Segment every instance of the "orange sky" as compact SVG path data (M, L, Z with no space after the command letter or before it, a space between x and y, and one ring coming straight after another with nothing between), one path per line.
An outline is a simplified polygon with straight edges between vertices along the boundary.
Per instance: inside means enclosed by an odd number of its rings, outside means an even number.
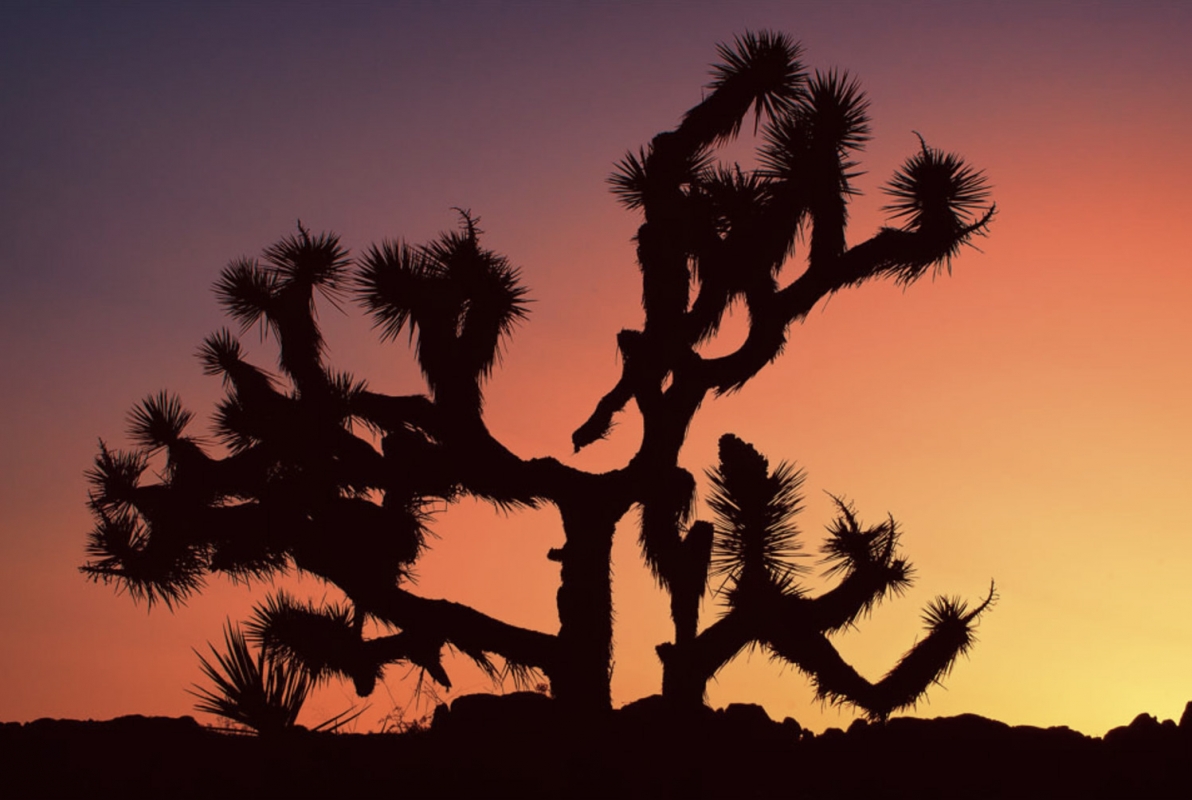
M201 414L211 410L220 382L202 376L193 354L203 336L223 324L209 287L229 258L254 253L303 223L338 232L356 253L385 236L424 241L456 223L452 205L480 214L487 244L519 265L536 302L487 392L491 429L521 456L552 455L590 470L620 466L637 447L634 413L624 414L612 439L571 457L569 435L619 375L613 335L642 317L631 238L638 221L605 190L610 166L697 103L716 44L748 29L780 28L803 40L811 66L849 68L871 96L874 134L850 231L854 243L881 223L879 186L917 144L912 131L986 169L1000 210L990 236L956 260L952 274L905 289L878 283L834 297L793 331L787 353L739 394L707 404L692 427L683 463L701 476L726 430L808 470L805 536L814 544L831 514L825 491L848 496L867 520L894 514L919 579L913 589L837 642L865 675L877 679L920 634L919 611L937 593L977 599L995 577L1001 601L980 625L980 644L918 713L977 713L1018 724L1065 725L1097 735L1142 711L1175 718L1192 695L1192 514L1186 491L1192 470L1192 268L1186 244L1192 172L1192 13L1182 4L905 4L698 4L682 19L671 5L461 4L335 8L256 5L251 10L6 4L0 15L0 112L13 123L0 130L3 340L0 433L0 720L192 713L187 687L201 676L191 649L219 639L224 616L241 617L261 593L219 583L177 613L146 609L78 575L88 521L84 476L99 438L122 445L125 414L141 397L169 387ZM553 631L557 566L543 557L563 536L553 510L507 516L466 501L441 516L435 549L421 564L420 592L465 601L513 622ZM639 562L629 517L615 548L616 702L657 691L661 674L652 647L669 637L665 600ZM813 728L848 724L850 712L819 708L804 677L757 654L731 664L711 686L711 702L754 701ZM377 345L364 319L323 311L333 362L388 392L423 390L405 345ZM361 726L410 701L410 682L394 668ZM348 706L352 691L335 685L311 703L309 722ZM484 679L460 665L455 694L486 688ZM269 366L273 353L246 336L257 361Z

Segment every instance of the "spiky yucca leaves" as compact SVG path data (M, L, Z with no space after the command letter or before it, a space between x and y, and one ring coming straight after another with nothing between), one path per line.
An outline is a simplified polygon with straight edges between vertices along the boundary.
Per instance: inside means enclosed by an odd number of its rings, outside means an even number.
M812 675L819 697L829 702L859 706L872 719L884 719L894 712L915 707L933 685L937 685L950 673L958 659L968 653L976 641L975 628L980 618L996 600L995 587L991 584L989 595L971 610L966 602L958 598L938 597L931 602L922 616L928 634L902 656L898 664L875 684L868 683L836 656L821 661Z
M710 232L721 238L738 229L760 221L762 209L769 199L769 179L759 171L744 171L737 165L715 164L702 171L693 185L693 192L706 200L705 206L708 216L702 220ZM704 265L696 263L697 275L701 280L705 277L699 270Z
M799 222L811 221L810 261L813 266L835 258L844 253L848 197L856 193L851 182L861 174L853 157L869 140L868 102L858 82L845 73L832 71L816 74L809 82L807 92L792 113L767 126L759 157L762 172L773 181L772 190L792 212L800 215ZM788 252L794 245L793 237L786 242Z
M225 328L206 337L197 353L205 375L221 376L229 394L216 407L214 430L219 441L235 453L242 452L268 436L271 421L284 414L282 409L290 404L288 399L275 388L274 381L267 373L244 360L242 347L233 333Z
M325 345L315 318L313 291L316 287L333 303L341 296L342 280L350 261L347 250L341 246L336 234L324 233L314 238L299 222L299 233L285 238L266 249L263 255L264 265L246 258L233 261L223 272L215 287L217 297L226 311L246 329L263 319L278 338L281 348L279 363L303 390L316 391L323 382L321 359Z
M290 665L292 669L304 669L315 683L337 675L353 680L358 694L365 697L370 694L385 665L369 659L366 653L356 612L347 604L302 602L284 591L278 591L254 607L251 618L246 624L249 636L274 657Z
M967 165L960 156L931 147L920 137L921 150L906 161L891 180L885 191L893 200L882 209L890 211L895 219L905 219L911 229L943 227L958 230L971 223L976 217L976 213L989 197L988 182L983 172Z
M431 389L439 400L442 391L470 384L479 402L478 382L488 377L500 358L502 349L517 324L528 316L526 290L519 283L519 272L503 257L480 247L475 221L464 212L464 230L446 233L427 246L415 247L390 241L373 247L366 253L357 281L357 293L385 339L393 339L406 329L416 344L416 356Z
M733 138L739 133L742 122L752 107L757 123L764 116L770 119L782 116L801 95L806 77L800 58L802 47L785 34L763 30L759 33L748 32L735 38L732 45L720 44L716 49L721 61L712 67L713 80L709 86L712 92L704 102L689 111L684 119L683 128L691 131L698 141L708 144Z
M833 495L839 514L828 528L828 536L821 548L825 577L839 576L841 580L837 586L816 600L817 627L823 632L831 632L853 625L858 618L866 615L879 603L893 594L901 594L912 584L914 569L898 551L900 531L892 516L874 526L863 526L852 505Z
M896 523L892 517L876 526L865 529L858 518L853 505L838 497L831 495L839 513L828 529L828 538L822 546L823 562L827 567L826 575L853 573L867 564L888 562L893 557L900 536Z
M719 439L720 465L708 474L714 489L709 503L717 518L710 570L711 576L722 576L730 588L729 599L735 602L741 593L762 585L786 587L801 568L794 560L800 555L799 529L794 520L802 506L801 487L804 481L803 473L784 461L771 472L767 460L755 449L730 433Z
M967 653L975 639L974 624L994 600L992 585L989 597L971 612L961 599L936 598L923 615L929 633L905 654L898 664L879 681L871 685L833 651L825 638L809 646L792 646L790 640L771 641L775 654L792 660L811 675L819 697L830 702L857 706L872 718L883 719L896 711L912 707L950 672L957 658ZM826 576L840 575L839 585L812 601L815 628L826 635L849 626L891 594L900 594L911 584L913 569L898 553L899 529L892 517L874 526L863 526L852 505L833 495L838 511L822 548Z
M150 607L160 601L169 608L181 603L205 585L204 576L208 567L203 550L164 536L151 536L147 527L130 508L110 509L93 502L91 506L96 525L89 534L86 551L89 560L78 569L90 579L105 584L115 583L119 591L126 591L136 601L145 600Z
M232 260L221 274L214 287L217 298L229 316L241 324L242 330L246 330L255 324L272 309L280 277L273 271L261 267L257 261L245 258Z
M228 621L225 626L225 649L222 653L209 644L214 661L210 661L196 650L203 673L212 684L208 687L196 685L190 693L200 699L195 705L196 710L216 715L237 724L247 726L262 735L274 735L295 726L302 707L313 685L311 678L304 669L285 660L275 658L266 648L259 648L255 657L242 630Z
M641 148L636 154L630 150L616 165L613 174L607 179L613 193L626 208L631 210L643 207L652 191L665 190L675 186L692 186L698 183L702 174L712 167L712 154L707 148L700 148L682 154L680 158L660 160L652 158L656 146L652 145L648 148Z
M91 487L89 501L105 509L125 509L132 502L135 490L138 486L141 477L148 465L148 459L142 451L111 451L101 439L99 443L100 452L96 457L94 466L86 472L85 476Z
M890 212L893 219L902 221L907 230L947 243L934 264L946 266L973 233L980 233L993 216L994 206L982 213L981 208L989 198L990 186L984 172L971 167L958 155L928 146L920 135L920 151L906 161L883 190L892 200L882 209ZM930 264L908 264L898 272L899 282L913 282L930 268Z
M682 124L655 137L648 148L626 156L610 182L623 204L644 210L645 220L637 234L650 357L631 370L626 357L622 381L601 399L600 406L573 436L578 448L608 433L611 416L633 400L648 402L646 395L716 331L729 303L743 295L750 317L748 337L737 351L708 363L689 390L724 392L739 389L784 349L788 326L833 292L882 276L906 282L943 265L992 219L992 210L966 226L964 212L949 226L947 214L939 214L940 222L904 228L883 228L877 235L850 248L847 244L848 203L860 172L856 154L869 139L868 102L857 81L841 71L818 72L809 79L797 62L798 48L780 35L765 33L748 35L720 49L722 60L711 94L684 117ZM938 163L950 174L947 207L972 211L985 191L971 180L976 174L939 152L917 157L894 182L892 192L905 194L914 185L915 208L941 205L929 200L930 164ZM749 173L718 166L692 177L692 160L708 161L711 148L736 134L750 106L749 96L783 99L767 106L765 132L759 152L759 168ZM808 271L782 290L773 279L793 252L802 232L809 243ZM778 93L754 92L762 85L787 87Z
M692 185L689 194L691 270L698 283L698 291L684 321L685 340L691 345L697 345L710 339L719 331L721 322L733 301L752 289L768 289L781 258L744 256L742 245L755 248L767 240L756 235L763 230L771 202L769 180L756 171L743 171L740 167L717 164L703 171Z
M607 179L613 193L622 205L631 210L639 208L644 204L644 198L647 181L645 166L648 156L645 148L641 148L637 154L630 150L615 166L614 171Z
M263 257L270 270L278 277L283 288L291 286L317 287L332 302L342 297L342 282L350 263L347 250L343 248L336 234L325 232L315 237L299 222L299 234L287 236L265 249Z
M223 377L229 393L216 412L216 432L232 452L226 459L211 459L184 430L193 417L175 396L162 392L145 400L130 414L130 435L143 451L131 453L112 452L102 444L92 472L92 511L96 519L84 572L96 580L111 581L148 601L180 602L201 585L202 575L217 571L238 580L264 578L290 568L297 554L325 567L356 574L342 565L366 550L373 555L358 562L370 576L390 585L403 577L424 543L423 516L382 466L382 457L371 445L348 432L355 404L366 391L365 384L345 374L325 371L319 360L311 292L313 286L335 295L346 267L346 253L331 234L316 236L304 229L265 250L265 267L242 263L226 269L216 289L232 316L249 325L263 315L281 338L284 363L287 337L300 343L283 367L293 380L293 393L279 391L268 374L245 361L240 343L226 328L206 338L198 353L206 373ZM150 454L165 447L169 459L160 484L139 485ZM387 493L380 504L366 498L377 489ZM389 498L389 488L397 488L399 497Z
M239 341L231 331L225 328L205 338L197 353L206 376L222 376L225 386L231 386L237 392L258 398L276 393L273 381L268 374L243 360L243 351Z
M210 461L196 440L182 433L193 417L193 413L184 409L178 396L162 391L142 401L129 415L129 436L149 454L163 448L168 452L167 473L170 484L186 495L191 502L197 504L214 498L214 491L206 480L206 468Z
M160 504L162 487L141 488L140 478L148 464L144 452L111 451L102 441L94 466L86 473L91 488L89 504L95 522L86 547L88 560L79 570L90 579L104 583L114 583L136 600L145 600L150 606L159 601L170 607L181 602L204 585L203 576L207 568L207 549L200 544L196 545L166 526L158 537L153 535L141 516L138 506Z
M146 399L130 413L129 426L129 435L136 444L150 451L169 446L178 442L184 429L193 418L193 413L183 408L180 399L175 395L163 391Z
M314 238L299 222L299 234L288 236L267 248L263 253L264 265L252 259L242 258L234 260L225 268L215 286L215 293L224 309L246 329L265 317L272 328L282 323L279 303L284 303L291 292L305 301L307 310L313 310L310 290L316 287L332 302L340 297L343 278L350 263L347 250L341 246L338 236L332 233L323 233Z
M808 84L808 89L789 113L776 119L765 128L763 144L759 152L761 175L785 181L795 186L805 183L824 183L837 193L853 193L848 180L860 174L849 170L858 165L847 160L870 140L869 102L856 79L835 70L824 73L818 72Z
M839 577L838 584L816 597L797 584L798 531L791 520L801 504L798 492L803 476L785 463L771 472L765 456L733 435L720 439L720 466L709 474L714 488L709 503L718 517L713 542L709 523L696 522L683 546L698 545L697 531L706 530L712 551L700 574L725 575L729 600L719 620L696 634L698 611L692 589L702 592L702 583L672 586L672 612L676 625L676 641L656 648L664 666L664 695L679 703L697 702L710 679L742 650L760 644L775 658L797 667L811 678L821 699L855 706L878 719L915 703L971 647L975 622L992 601L993 595L973 611L958 599L936 599L926 611L929 635L913 647L881 681L869 683L841 657L828 637L856 622L882 600L910 585L913 568L898 552L899 528L892 518L871 526L862 525L852 505L834 496L838 511L822 550L826 577Z
M657 476L649 496L642 502L640 545L647 565L660 585L671 585L677 576L671 573L681 567L676 559L682 543L677 532L688 521L695 493L695 479L689 472L679 467Z

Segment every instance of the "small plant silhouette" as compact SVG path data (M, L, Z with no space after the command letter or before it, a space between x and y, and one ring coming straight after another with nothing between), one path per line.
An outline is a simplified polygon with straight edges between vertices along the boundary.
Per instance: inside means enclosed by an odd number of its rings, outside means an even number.
M678 124L620 162L609 183L622 204L643 218L636 236L645 323L616 335L622 375L570 437L576 452L610 435L614 418L633 402L642 419L641 446L625 466L602 473L588 473L553 458L522 458L498 441L484 423L484 388L517 326L527 319L527 293L509 260L483 247L477 217L460 210L462 226L422 246L391 240L372 246L355 262L334 234L312 235L305 227L264 250L261 259L235 259L215 283L216 298L243 332L257 325L278 341L280 376L248 363L235 333L225 329L207 337L198 354L206 374L222 378L228 394L215 411L214 433L225 454L185 431L194 416L167 392L148 397L130 416L131 452L101 448L89 476L94 524L83 572L150 602L181 603L213 573L252 581L296 569L340 587L346 603L315 605L278 593L256 608L251 629L278 662L348 679L366 696L389 664L413 665L444 688L452 685L442 655L453 648L496 676L511 673L529 687L546 677L552 698L577 718L611 708L612 631L611 550L618 520L637 507L642 559L670 598L675 640L659 645L665 699L677 708L700 705L708 679L743 649L756 645L807 673L824 699L853 704L875 719L915 703L973 643L973 627L994 596L969 609L961 600L937 599L924 614L929 631L881 681L868 682L841 658L829 638L911 582L911 566L898 552L899 530L893 519L865 527L850 504L839 500L822 557L839 584L814 598L802 587L797 512L802 475L783 463L773 470L755 447L726 434L711 481L713 521L697 519L696 477L678 463L692 419L706 399L741 388L782 353L791 327L831 294L880 278L906 285L943 270L994 218L984 174L919 137L918 147L887 184L889 225L851 247L846 236L859 152L869 138L868 103L857 81L839 71L808 73L800 46L783 34L762 31L721 46L708 93ZM560 564L557 633L517 627L463 604L416 595L410 580L436 509L467 494L508 510L553 505L560 513L566 542L547 556ZM428 392L390 397L327 365L316 312L317 295L337 305L353 296L386 340L409 337ZM734 303L746 311L749 331L737 350L715 358L703 354ZM716 162L717 149L740 134L751 113L758 148L756 169ZM717 620L701 628L699 602L717 580L724 606ZM150 460L163 451L166 464L158 483L141 480ZM368 637L366 622L376 622L385 634ZM238 656L228 663L248 675Z
M202 671L211 683L211 687L196 686L191 693L200 699L195 708L252 729L263 735L273 735L296 726L299 714L314 683L306 669L276 658L262 646L253 655L245 634L230 622L225 625L225 650L221 653L209 644L214 663L197 651Z

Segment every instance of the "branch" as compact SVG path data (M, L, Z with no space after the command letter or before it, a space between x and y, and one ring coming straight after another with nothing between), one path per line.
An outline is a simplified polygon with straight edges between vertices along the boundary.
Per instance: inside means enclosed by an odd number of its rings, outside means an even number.
M899 593L909 584L910 567L901 558L889 563L878 563L864 565L849 573L836 587L813 599L802 601L811 604L800 609L800 614L805 614L817 631L825 634L834 632L851 625L892 592Z
M410 427L422 430L432 435L439 425L434 405L428 398L422 395L402 396L391 396L364 390L353 399L352 414L388 432Z
M615 387L600 400L594 412L571 436L575 452L579 452L583 447L607 436L612 426L612 417L623 409L630 399L634 396L635 374L637 367L636 355L642 335L639 331L623 330L618 335L617 340L622 359L622 375Z
M693 671L701 687L752 641L756 640L756 630L746 613L734 609L703 631L688 644L663 643L655 647L660 659L669 672L673 662Z
M379 590L360 590L353 587L344 587L350 596L371 614L401 628L420 640L454 645L466 653L495 653L510 661L541 669L548 675L555 673L561 659L557 636L515 626L496 619L465 605L449 601L421 598L395 586Z
M765 643L780 657L796 665L812 677L820 697L839 703L847 702L860 707L872 718L883 719L895 711L915 705L931 685L940 682L950 671L957 657L968 652L975 639L973 628L980 616L995 600L995 592L991 583L990 593L978 607L969 612L962 601L937 599L923 615L930 628L929 634L906 653L895 667L876 683L869 682L847 664L824 635L802 628L775 625L767 632Z
M805 317L823 297L850 286L858 285L871 278L889 276L907 282L921 276L929 266L947 263L957 250L973 236L983 232L996 213L992 206L981 219L947 237L932 233L885 228L869 240L852 248L830 263L813 264L796 280L770 298L750 297L751 327L745 343L734 353L719 358L702 361L699 368L701 377L707 387L721 393L738 389L781 353L790 324Z

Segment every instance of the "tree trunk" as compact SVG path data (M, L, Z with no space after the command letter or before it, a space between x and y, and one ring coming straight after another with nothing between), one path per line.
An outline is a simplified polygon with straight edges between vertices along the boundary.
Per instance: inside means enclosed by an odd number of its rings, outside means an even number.
M557 699L578 714L597 714L611 709L612 604L611 583L611 550L616 521L606 510L595 508L599 503L590 501L561 507L567 542L559 555L562 565L561 585L557 593L557 603L560 621L559 642L559 667L552 679L552 690Z

